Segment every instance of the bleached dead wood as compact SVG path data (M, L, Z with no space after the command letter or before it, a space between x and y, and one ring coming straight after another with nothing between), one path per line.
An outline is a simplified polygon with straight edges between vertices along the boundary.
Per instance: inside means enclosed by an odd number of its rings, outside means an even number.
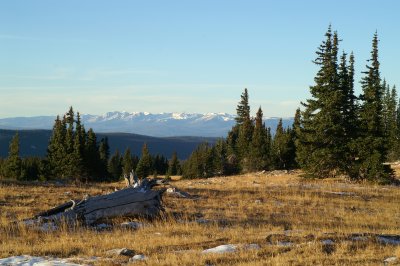
M165 189L157 190L151 190L155 186L164 182L162 181L144 179L139 186L135 187L130 186L126 188L109 194L96 196L92 197L88 197L80 201L72 200L57 207L41 213L35 216L36 219L58 222L63 220L70 222L80 221L87 225L90 225L102 220L105 220L117 217L129 217L136 218L140 217L147 218L154 218L160 215L163 210L162 201L162 195Z

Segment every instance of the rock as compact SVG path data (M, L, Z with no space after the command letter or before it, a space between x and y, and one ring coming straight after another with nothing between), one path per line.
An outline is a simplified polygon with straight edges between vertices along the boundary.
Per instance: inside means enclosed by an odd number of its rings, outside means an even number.
M129 259L129 262L142 261L147 259L147 257L142 254L138 254Z
M140 228L143 228L145 225L144 224L140 222L135 222L136 221L132 222L125 222L120 224L121 228L127 229L136 230Z
M334 243L335 242L330 239L326 239L328 240L322 240L321 243L325 245L333 245Z
M122 249L114 249L106 251L106 254L110 256L116 255L131 256L132 256L136 253L133 250L125 248L120 248Z
M238 246L230 244L225 244L227 245L221 245L213 248L207 249L202 251L202 254L214 253L218 254L227 253L231 253L236 251Z

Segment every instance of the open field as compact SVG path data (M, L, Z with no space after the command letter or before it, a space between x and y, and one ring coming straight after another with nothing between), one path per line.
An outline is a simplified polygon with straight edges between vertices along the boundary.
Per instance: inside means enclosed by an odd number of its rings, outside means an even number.
M137 230L128 230L117 227L107 230L99 230L77 226L73 228L62 227L56 230L44 231L27 227L23 225L15 226L9 221L20 220L65 202L72 198L81 198L86 194L93 195L107 193L123 187L124 183L100 184L78 187L70 185L0 183L0 258L26 254L34 256L50 256L60 258L72 258L73 262L100 265L118 265L127 263L130 257L106 255L107 250L126 247L146 256L147 260L134 262L138 265L381 265L387 257L397 257L396 263L400 264L400 245L396 240L400 234L400 187L349 183L342 179L318 180L303 180L296 172L289 174L281 173L275 174L265 173L203 179L173 181L171 185L196 196L194 200L164 195L165 219L151 222L143 221L145 226ZM235 244L238 248L236 252L220 254L201 254L203 250L225 244ZM117 224L127 220L113 221ZM383 235L391 237L389 242ZM257 244L250 248L247 244ZM91 261L91 257L100 257Z

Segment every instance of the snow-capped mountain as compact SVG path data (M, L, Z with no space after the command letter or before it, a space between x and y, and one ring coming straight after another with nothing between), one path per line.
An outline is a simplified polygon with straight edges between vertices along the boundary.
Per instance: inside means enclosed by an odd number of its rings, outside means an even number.
M205 114L191 113L162 113L154 114L146 112L135 112L134 113L113 111L102 115L93 115L87 114L81 115L81 120L86 129L93 128L95 132L116 132L133 133L151 136L163 137L170 136L193 136L216 137L225 137L235 123L235 115L224 113L209 113ZM0 128L5 129L51 129L54 123L55 116L39 116L35 117L20 117L0 119ZM280 118L265 118L265 124L274 130ZM292 124L294 118L284 118L283 123L285 127Z

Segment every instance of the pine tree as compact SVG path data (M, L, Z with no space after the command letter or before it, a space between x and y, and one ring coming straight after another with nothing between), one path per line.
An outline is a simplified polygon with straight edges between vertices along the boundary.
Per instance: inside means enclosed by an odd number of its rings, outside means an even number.
M269 168L270 148L267 142L267 138L265 126L263 122L263 112L260 106L256 115L255 121L255 125L252 138L249 157L249 171L256 171L265 170Z
M306 103L302 103L305 108L302 114L302 124L296 149L298 161L305 171L307 175L322 178L334 176L343 173L344 165L347 163L344 157L345 151L343 140L344 133L342 109L343 103L343 92L339 86L338 66L337 62L338 40L338 36L336 32L332 34L330 26L325 35L326 39L320 46L317 52L317 57L314 63L321 68L314 79L315 85L310 87L310 91L312 98L308 99Z
M169 176L173 176L178 174L180 166L180 164L177 155L176 151L174 151L172 155L171 160L169 162L168 170L167 172Z
M138 177L142 179L148 177L152 172L152 159L150 154L146 143L143 144L142 150L141 157L136 168L136 173L138 176Z
M122 159L118 149L117 149L113 155L111 157L108 163L108 171L110 175L112 181L118 181L121 179L122 175Z
M129 176L129 175L134 168L133 167L133 162L131 152L129 148L127 148L124 153L122 161L123 170L122 173L123 176Z
M236 154L239 159L241 165L242 171L247 172L249 167L250 162L249 155L251 140L253 132L253 124L250 115L250 107L248 102L249 98L247 89L245 89L241 96L241 100L238 105L236 111L237 109L237 115L236 120L238 127L238 133L236 145Z
M399 149L397 133L398 132L397 125L397 93L394 85L390 90L390 86L384 81L382 85L386 90L384 95L383 104L383 109L384 133L388 147L388 153L387 160L392 161L399 159L399 154L398 147Z
M99 171L100 171L100 175L102 176L104 180L107 180L109 176L108 167L108 163L110 155L110 148L108 142L108 137L105 137L101 139L99 146L99 156L101 164ZM133 169L135 169L136 165L133 160Z
M97 139L96 135L92 128L90 128L87 133L85 145L85 152L84 157L85 167L88 177L88 181L98 181L104 178L100 176L99 170L101 167L101 163L100 156L98 148Z
M8 178L15 179L21 179L22 161L19 154L20 148L19 136L18 132L17 132L12 139L9 146L9 151L8 156L6 160L6 170L5 174Z
M214 146L213 147L214 151L213 152L214 156L213 161L213 167L215 171L215 175L220 176L221 176L225 175L229 173L228 154L228 149L226 141L222 139L218 139Z
M57 116L53 128L52 135L50 139L47 151L47 158L49 173L52 178L64 178L64 173L66 166L66 162L67 152L65 144L66 132L66 126L65 119L61 120L59 116Z
M290 166L290 158L291 154L289 153L293 152L289 149L289 143L291 139L291 137L290 132L285 131L283 127L282 119L280 119L276 130L272 145L272 153L274 165L275 170L276 169L288 169Z
M385 162L388 151L387 145L385 142L383 116L383 96L384 88L382 87L380 75L380 65L378 55L378 37L376 32L372 42L371 58L367 61L371 64L366 66L368 71L363 72L364 76L361 83L363 92L360 98L362 102L359 113L361 134L358 141L358 153L359 159L357 163L357 168L360 178L373 181L384 182L390 177L390 169L382 164Z

